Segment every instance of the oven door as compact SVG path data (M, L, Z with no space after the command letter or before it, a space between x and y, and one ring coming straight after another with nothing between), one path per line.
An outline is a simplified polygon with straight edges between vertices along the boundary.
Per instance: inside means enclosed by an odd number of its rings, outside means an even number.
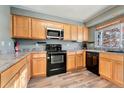
M56 75L56 74L65 73L66 71L66 53L56 53L54 54L48 54L47 57L47 76Z

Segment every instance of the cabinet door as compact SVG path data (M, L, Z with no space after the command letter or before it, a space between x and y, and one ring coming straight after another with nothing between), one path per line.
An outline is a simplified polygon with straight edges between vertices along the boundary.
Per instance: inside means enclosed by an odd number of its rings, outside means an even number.
M46 39L46 35L45 26L43 24L42 20L36 19L32 19L32 38L35 39Z
M64 40L71 40L71 34L70 25L68 24L64 24Z
M31 18L22 16L19 16L13 15L12 22L12 27L13 25L12 29L12 33L14 38L31 38Z
M82 54L83 58L83 67L86 67L86 51L83 51L83 56Z
M22 69L20 71L20 87L22 88L26 88L27 86L27 82L28 84L27 80L28 82L27 77L27 65L24 65Z
M83 28L83 41L88 41L88 29L85 25Z
M84 54L80 53L82 54L76 54L76 68L78 69L83 68L83 56L82 55Z
M99 71L100 69L100 75L101 75L109 79L112 79L112 61L108 59L102 58L100 58L100 62L99 67L100 65Z
M117 62L113 62L113 78L116 84L117 83L121 85L124 85L124 67L123 62L119 62L115 61Z
M45 19L44 23L45 21L45 26L48 27L56 28L61 29L63 29L63 24L58 22L50 21L46 21Z
M19 73L17 73L7 84L4 88L20 88L20 84Z
M81 42L83 41L83 30L82 26L78 26L78 41Z
M75 55L68 55L67 58L67 71L71 71L76 69L76 64L75 63L76 59L75 61Z
M42 66L38 68L40 69L41 67L41 74L43 77L46 76L46 68L47 64L45 56L43 59L42 57L41 65Z
M76 41L77 39L77 35L78 31L77 30L77 26L75 25L71 25L71 40L72 40Z
M27 80L29 81L31 77L31 56L29 54L27 57Z
M35 58L37 59L33 59L33 64L32 65L33 69L32 67L32 72L33 76L40 76L38 75L42 76L46 76L46 58Z

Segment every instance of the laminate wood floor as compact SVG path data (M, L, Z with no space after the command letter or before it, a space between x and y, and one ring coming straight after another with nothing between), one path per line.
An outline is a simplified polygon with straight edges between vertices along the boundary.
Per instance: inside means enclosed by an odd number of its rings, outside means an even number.
M34 78L29 81L28 88L117 88L119 87L110 82L92 73L87 70L83 69L85 70L81 70L74 72L70 72L66 73L53 76L44 78L39 77L35 78Z

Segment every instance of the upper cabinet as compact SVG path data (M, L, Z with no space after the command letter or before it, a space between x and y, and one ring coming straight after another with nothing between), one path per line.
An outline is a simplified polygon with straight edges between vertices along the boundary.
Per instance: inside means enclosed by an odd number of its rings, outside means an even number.
M71 25L71 40L77 41L78 36L77 32L78 33L77 25Z
M88 29L85 25L83 28L83 41L88 41Z
M82 26L78 26L78 41L81 42L83 41L83 27Z
M63 29L63 24L61 23L52 21L48 21L44 20L45 27L49 27L54 28Z
M22 16L13 15L12 18L12 37L17 38L31 38L31 18Z
M63 29L64 31L64 40L76 41L80 42L84 41L88 41L88 29L85 25L84 27L72 24L69 24L57 22L45 20L38 19L29 17L14 15L12 15L12 38L17 38L32 39L36 39L45 40L47 36L46 36L47 34L46 27L56 28L59 29Z
M35 39L46 39L46 33L44 25L42 20L36 19L32 19L32 38Z
M71 32L70 25L68 24L64 24L64 40L71 40Z

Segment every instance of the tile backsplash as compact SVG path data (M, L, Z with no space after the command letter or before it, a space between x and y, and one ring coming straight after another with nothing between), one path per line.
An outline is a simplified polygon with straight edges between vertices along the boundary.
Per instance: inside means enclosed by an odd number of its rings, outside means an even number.
M62 50L81 50L82 48L82 43L78 42L65 41L61 40L42 40L44 41L38 40L40 41L36 40L16 40L18 41L20 46L19 47L21 51L22 49L22 51L27 49L28 50L45 50L45 45L48 44L61 44L62 46ZM41 43L38 43L39 42Z

